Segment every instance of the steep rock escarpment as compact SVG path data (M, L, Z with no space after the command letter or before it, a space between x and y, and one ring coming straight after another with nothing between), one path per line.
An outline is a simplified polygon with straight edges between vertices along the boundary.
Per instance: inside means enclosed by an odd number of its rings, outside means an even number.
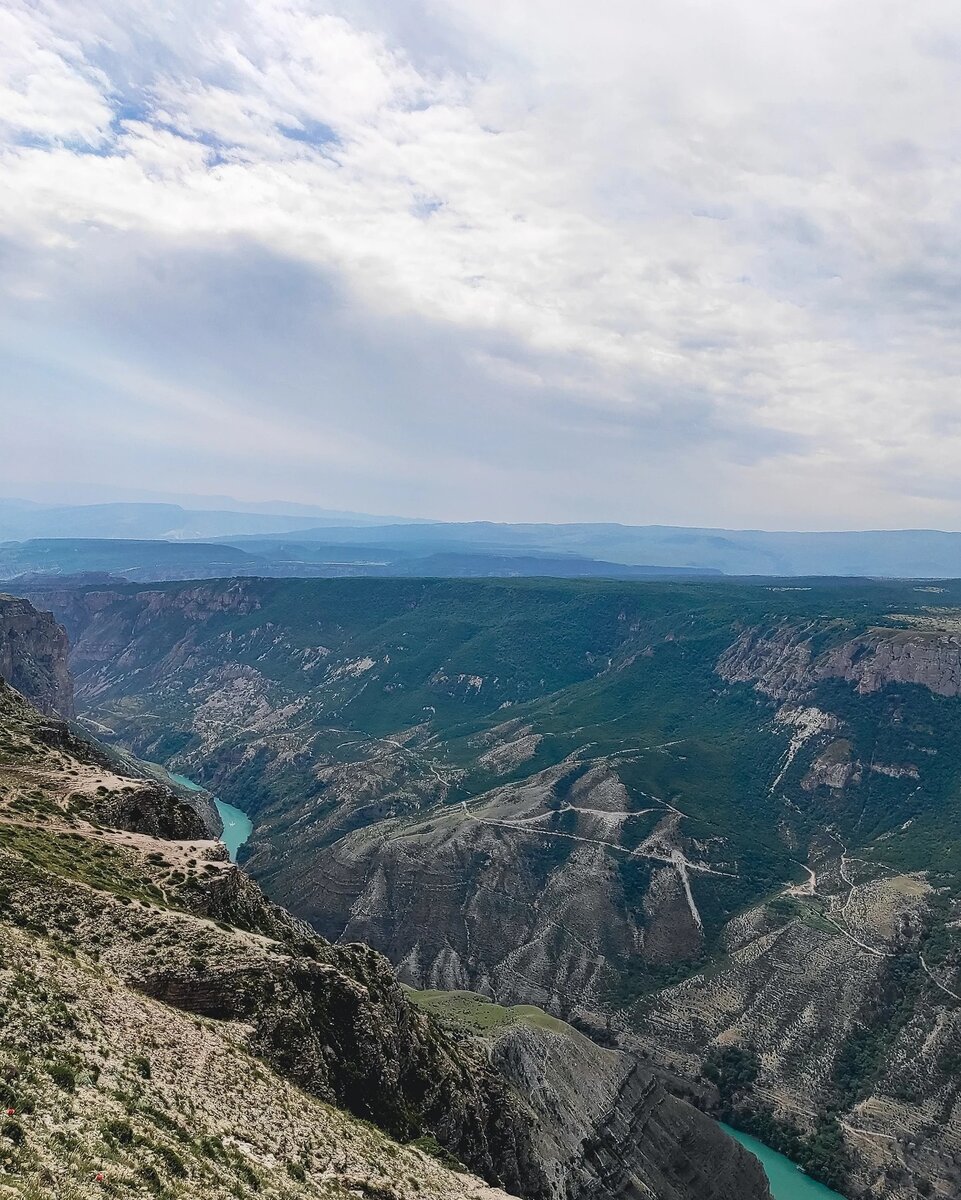
M41 712L70 719L74 714L73 684L68 665L68 644L65 632L48 612L39 612L25 600L0 594L0 677L29 698Z
M760 1095L786 1122L810 1127L811 1113L838 1113L831 1136L844 1146L848 1187L858 1196L954 1195L959 1189L958 1150L961 1145L961 1089L952 1065L961 1037L961 944L957 895L961 866L950 830L957 826L960 752L955 699L961 691L961 648L957 610L922 610L858 629L848 620L766 622L744 629L717 662L720 677L782 702L774 720L792 734L767 800L781 812L782 833L803 860L807 878L788 886L779 900L741 915L726 931L730 957L701 988L692 980L665 991L639 1026L646 1044L662 1048L667 1030L689 1073L704 1061L704 1046L746 1045L757 1056L755 1102Z
M87 888L61 883L50 900L50 875L0 855L0 884L10 896L9 913L15 925L49 925L55 938L96 959L128 988L184 1012L247 1029L246 1049L306 1092L375 1123L388 1134L406 1141L430 1134L474 1170L520 1194L537 1197L545 1193L541 1170L520 1106L470 1042L459 1046L409 1005L385 961L364 947L332 948L291 925L285 942L250 936L239 926L216 927L180 912L166 918L154 908L130 910L109 896L91 907ZM215 858L203 860L204 844L190 848L204 866L177 898L189 904L202 890L207 875L234 869ZM148 854L164 854L162 842L150 841Z
M626 1062L609 1081L598 1067L598 1058L584 1054L577 1070L579 1088L590 1093L592 1072L604 1081L603 1103L585 1113L583 1100L561 1115L549 1090L537 1097L524 1092L530 1071L547 1062L550 1035L538 1033L522 1055L512 1054L513 1072L476 1039L452 1035L410 1006L385 960L364 946L329 946L262 898L212 843L173 842L105 831L100 835L111 849L107 869L125 894L91 896L88 883L58 875L55 888L47 870L0 852L0 878L9 917L16 926L45 928L74 954L92 957L128 989L197 1017L247 1030L244 1046L280 1075L318 1098L370 1120L402 1141L429 1134L478 1173L524 1197L670 1196L724 1200L767 1196L755 1165L699 1113L673 1101L650 1077L637 1076L647 1104L634 1104L634 1087L625 1090ZM628 1146L637 1161L616 1193L599 1190L604 1161L624 1158ZM542 1134L545 1120L570 1146L564 1160L554 1160ZM678 1166L678 1142L668 1152L669 1126L677 1118L685 1140L684 1169ZM584 1137L597 1161L589 1167L578 1166ZM665 1122L656 1138L647 1136L655 1109ZM623 1098L631 1106L612 1123L611 1111ZM726 1160L730 1170L710 1172L711 1158ZM87 874L86 854L72 869ZM672 1191L660 1191L662 1178L673 1179ZM567 1096L576 1098L572 1079L568 1079ZM79 820L70 833L87 833ZM131 906L129 893L144 897ZM692 1126L700 1136L689 1145ZM37 834L29 839L36 855Z
M561 1015L588 1018L605 1009L625 963L655 969L669 956L673 961L696 959L705 943L699 915L684 886L690 874L707 874L676 812L657 803L638 814L629 810L626 790L607 763L579 764L565 762L514 784L500 786L466 804L435 807L423 817L389 816L317 848L305 870L287 872L267 838L258 839L247 862L275 895L331 939L367 942L393 960L403 980L418 988L462 989L537 1004ZM558 803L559 787L566 788L564 802Z
M501 1073L526 1098L533 1117L540 1154L548 1164L552 1198L559 1200L575 1195L583 1200L607 1200L612 1197L630 1197L636 1200L680 1200L688 1196L747 1196L757 1189L756 1165L742 1154L734 1142L718 1142L715 1128L690 1106L666 1091L662 1083L627 1053L603 1049L570 1028L554 1030L534 1027L521 1021L510 1025L492 1039L492 1058Z
M790 621L771 628L755 627L745 630L718 661L718 672L726 681L750 683L763 693L779 700L797 699L823 680L839 680L853 685L859 694L869 694L894 684L917 685L943 697L961 696L961 636L956 631L921 629L874 628L820 650L814 637L823 631Z

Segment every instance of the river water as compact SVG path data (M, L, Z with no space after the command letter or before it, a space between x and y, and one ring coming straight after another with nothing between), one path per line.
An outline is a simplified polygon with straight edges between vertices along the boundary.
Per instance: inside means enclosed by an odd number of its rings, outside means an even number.
M231 861L236 862L238 849L248 840L253 828L252 822L243 811L214 797L214 802L223 823L223 831L221 838L227 849ZM170 771L171 778L181 785L193 791L205 791L205 789L185 776Z
M845 1200L838 1193L811 1179L797 1168L788 1158L772 1150L753 1137L722 1124L725 1131L759 1159L767 1175L774 1200Z

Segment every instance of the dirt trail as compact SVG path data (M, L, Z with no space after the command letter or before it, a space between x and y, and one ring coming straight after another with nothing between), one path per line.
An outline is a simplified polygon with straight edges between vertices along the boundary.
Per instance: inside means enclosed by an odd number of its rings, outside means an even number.
M687 861L681 850L675 850L672 857L675 866L679 873L693 919L698 929L703 933L703 923L694 900L687 869Z
M687 859L683 852L677 849L669 853L658 854L640 849L628 849L616 843L557 831L532 829L527 826L534 818L521 818L515 821L499 820L477 816L471 812L466 802L461 801L462 809L469 819L494 827L503 828L519 833L525 833L547 837L562 838L582 843L600 846L629 856L657 862L674 867L679 870L688 890L690 885L686 880L684 871L694 871L729 878L738 878L732 873L719 870ZM700 918L695 918L700 925Z
M919 958L923 969L934 984L944 993L955 1000L961 1002L961 996L951 990L939 980L931 970L925 960L923 954L919 954Z

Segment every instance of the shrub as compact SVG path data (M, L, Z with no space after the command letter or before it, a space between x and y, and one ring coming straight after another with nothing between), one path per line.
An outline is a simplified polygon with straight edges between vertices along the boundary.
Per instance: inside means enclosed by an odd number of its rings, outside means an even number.
M178 1153L171 1147L163 1145L154 1148L154 1152L161 1161L167 1174L176 1178L184 1178L188 1174L186 1165Z
M138 1075L145 1079L150 1079L152 1076L152 1070L150 1060L144 1056L136 1056L132 1061L135 1069Z
M64 1063L53 1063L46 1067L47 1072L55 1084L66 1092L73 1093L76 1089L76 1068Z
M112 1144L128 1146L134 1144L134 1131L129 1122L119 1119L111 1119L103 1122L101 1126L101 1132L106 1140Z

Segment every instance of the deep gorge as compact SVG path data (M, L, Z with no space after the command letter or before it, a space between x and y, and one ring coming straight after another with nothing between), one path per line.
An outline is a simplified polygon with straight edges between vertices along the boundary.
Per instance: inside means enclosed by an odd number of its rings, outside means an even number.
M273 896L334 941L365 941L386 954L414 989L468 989L507 1004L532 1003L653 1062L708 1109L719 1102L704 1066L711 1049L732 1042L759 1058L759 1074L728 1102L754 1128L769 1122L844 1194L891 1196L915 1178L955 1180L951 1151L921 1136L933 1109L954 1113L958 1094L946 1065L951 1059L959 956L950 924L959 869L956 844L940 832L956 820L960 756L953 684L958 645L909 584L866 584L786 593L761 585L255 580L44 595L71 630L81 718L145 757L165 762L253 816L243 864ZM886 993L891 954L929 965L909 1006L895 1013L870 999ZM830 1138L805 1114L819 1109L841 1113ZM883 1111L891 1104L914 1137L894 1135ZM865 1022L885 1054L860 1052Z

